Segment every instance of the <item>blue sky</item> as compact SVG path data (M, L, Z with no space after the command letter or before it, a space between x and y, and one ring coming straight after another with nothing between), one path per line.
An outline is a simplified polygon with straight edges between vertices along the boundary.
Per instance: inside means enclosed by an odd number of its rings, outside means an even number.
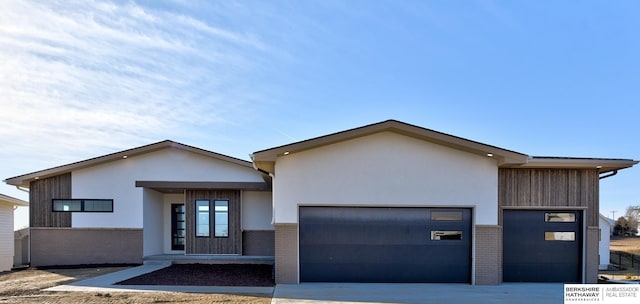
M620 158L640 159L638 111L640 107L640 1L185 1L4 1L0 10L0 168L1 179L168 139L248 160L250 152L389 119L398 120L531 155ZM631 168L601 182L601 211L609 216L617 209L616 218L628 205L640 205L640 168ZM0 192L25 199L27 194L2 184Z

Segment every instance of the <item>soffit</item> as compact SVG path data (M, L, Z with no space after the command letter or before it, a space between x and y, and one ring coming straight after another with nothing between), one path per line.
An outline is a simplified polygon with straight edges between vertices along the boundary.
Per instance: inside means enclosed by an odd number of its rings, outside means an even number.
M503 166L509 168L529 168L568 169L596 169L601 173L605 173L632 167L639 162L631 159L592 158L559 157L532 156L528 159L526 163L517 165L516 164Z

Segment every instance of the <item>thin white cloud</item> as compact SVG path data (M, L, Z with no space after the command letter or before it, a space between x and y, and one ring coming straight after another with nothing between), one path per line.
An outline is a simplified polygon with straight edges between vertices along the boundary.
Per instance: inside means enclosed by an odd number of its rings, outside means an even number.
M7 161L22 153L21 159L34 159L47 164L78 160L76 155L112 150L172 137L187 130L198 133L198 127L230 122L230 118L246 113L249 102L255 101L255 95L237 83L254 68L252 62L266 52L273 51L254 34L237 30L231 30L187 14L142 6L132 2L121 4L99 1L66 2L3 1L0 17L0 91L0 137L3 143L13 143L0 147L0 158ZM42 160L43 150L49 157Z

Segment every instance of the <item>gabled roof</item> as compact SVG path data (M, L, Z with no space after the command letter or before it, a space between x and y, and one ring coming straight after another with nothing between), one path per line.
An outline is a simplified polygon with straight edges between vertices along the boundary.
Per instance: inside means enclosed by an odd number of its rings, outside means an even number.
M382 122L293 143L255 152L251 155L255 168L274 174L275 162L278 157L319 147L353 139L385 131L393 132L426 141L475 154L483 156L489 156L497 160L497 165L502 168L555 168L578 169L597 169L601 174L631 167L639 162L629 159L589 158L529 156L525 154L489 145L409 124L395 120L388 120Z
M177 149L187 151L214 158L230 162L239 165L252 168L251 162L198 148L168 140L114 153L85 160L52 168L26 174L6 179L4 182L8 184L28 188L29 182L38 179L54 176L71 172L77 170L102 164L121 159L158 151L164 149Z
M483 156L489 156L495 158L499 165L508 164L519 164L526 163L528 156L524 154L466 139L417 126L395 120L389 120L364 126L315 138L256 152L251 155L252 159L258 168L273 173L273 165L277 157L292 153L299 152L319 147L353 139L381 132L392 132L441 145L475 154Z
M27 206L30 204L29 203L23 200L9 196L2 194L0 194L0 204L14 205L17 206Z

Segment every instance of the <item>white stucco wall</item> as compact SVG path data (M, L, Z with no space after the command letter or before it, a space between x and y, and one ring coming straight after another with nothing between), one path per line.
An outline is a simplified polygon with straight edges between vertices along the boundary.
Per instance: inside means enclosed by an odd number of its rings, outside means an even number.
M164 198L163 194L151 189L143 189L143 219L144 223L143 238L143 256L155 255L163 253L163 237L164 227L163 216Z
M0 203L0 271L10 271L13 265L14 247L14 230L13 207L14 206Z
M610 263L610 244L611 226L608 220L601 215L600 214L599 219L600 236L599 247L599 256L600 260L599 265L599 269L603 270L607 268Z
M422 206L475 206L475 224L497 225L498 166L495 159L465 152L390 132L383 132L368 136L279 157L276 162L273 196L275 204L275 223L296 223L298 204L339 205Z
M273 230L274 228L271 223L272 219L272 193L264 191L244 191L242 194L242 230Z
M72 213L72 227L96 227L143 228L143 201L142 188L135 188L135 181L139 180L154 181L214 181L237 182L263 182L261 176L252 168L243 166L182 150L172 149L165 149L119 160L96 166L72 172L72 198L93 198L114 199L114 213Z

